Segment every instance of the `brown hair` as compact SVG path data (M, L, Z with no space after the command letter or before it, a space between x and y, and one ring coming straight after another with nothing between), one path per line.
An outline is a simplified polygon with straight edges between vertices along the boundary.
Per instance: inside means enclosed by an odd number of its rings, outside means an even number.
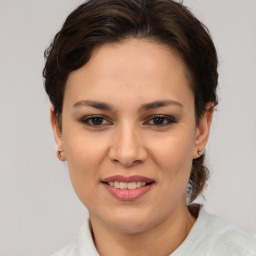
M207 28L197 19L193 15L187 8L180 3L170 0L90 0L81 5L68 16L62 28L56 35L50 46L45 52L45 58L47 59L43 73L45 80L45 89L54 107L55 114L61 119L63 100L65 85L69 73L85 65L89 60L94 49L103 44L111 42L120 42L132 37L147 39L166 45L175 50L179 53L188 69L192 78L191 87L193 91L195 100L195 116L197 124L205 112L207 103L212 102L217 106L217 100L216 89L218 81L218 74L217 69L218 61L216 51ZM204 164L204 154L196 160L194 158L187 191L191 203L202 191L208 177L208 171Z

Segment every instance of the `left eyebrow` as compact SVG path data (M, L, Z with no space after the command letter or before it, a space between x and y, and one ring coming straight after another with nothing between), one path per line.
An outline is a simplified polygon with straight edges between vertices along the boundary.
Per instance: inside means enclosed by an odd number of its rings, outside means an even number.
M144 104L138 109L138 112L148 111L149 110L170 105L174 105L182 108L184 106L179 102L171 100L159 100L161 101L156 101ZM76 108L82 106L89 106L98 109L103 110L114 111L114 107L109 104L102 102L86 100L82 100L77 102L73 105L73 108Z
M147 111L152 109L166 106L170 105L174 105L182 108L184 106L179 102L171 100L163 100L161 101L156 101L149 103L144 104L139 108L138 112L140 112Z

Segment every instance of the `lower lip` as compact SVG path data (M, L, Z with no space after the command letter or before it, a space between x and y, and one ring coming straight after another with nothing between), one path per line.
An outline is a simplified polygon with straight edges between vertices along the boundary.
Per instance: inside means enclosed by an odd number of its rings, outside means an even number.
M154 183L134 189L119 189L108 185L104 183L102 183L109 192L115 197L120 200L131 201L139 198L148 192L152 187Z

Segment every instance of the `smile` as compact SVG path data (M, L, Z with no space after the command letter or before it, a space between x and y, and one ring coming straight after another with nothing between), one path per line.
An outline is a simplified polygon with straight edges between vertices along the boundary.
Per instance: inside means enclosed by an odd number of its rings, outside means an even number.
M144 180L144 182L131 182L127 183L127 182L112 181L107 183L109 186L114 187L120 189L131 189L129 190L139 188L146 185L147 184Z
M109 177L103 180L102 183L107 190L111 195L120 200L133 200L137 199L145 194L150 191L155 182L151 179L146 177L140 176L132 176L128 177L117 175L115 176Z

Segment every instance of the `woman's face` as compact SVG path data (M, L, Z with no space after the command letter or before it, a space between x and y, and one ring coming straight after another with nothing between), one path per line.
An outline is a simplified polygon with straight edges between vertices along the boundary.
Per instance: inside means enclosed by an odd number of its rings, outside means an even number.
M67 160L70 175L73 186L79 198L88 209L91 217L110 227L132 232L141 231L151 227L170 217L186 207L186 186L189 179L193 158L199 157L197 151L199 147L204 147L208 136L209 126L209 117L202 118L198 127L195 122L194 98L190 85L189 75L183 62L177 54L165 46L145 40L130 39L118 44L113 43L103 45L95 50L90 60L86 65L70 74L67 81L65 91L62 118L62 132L60 133L56 125L54 113L52 111L52 121L58 150L64 150L62 154L62 160Z

